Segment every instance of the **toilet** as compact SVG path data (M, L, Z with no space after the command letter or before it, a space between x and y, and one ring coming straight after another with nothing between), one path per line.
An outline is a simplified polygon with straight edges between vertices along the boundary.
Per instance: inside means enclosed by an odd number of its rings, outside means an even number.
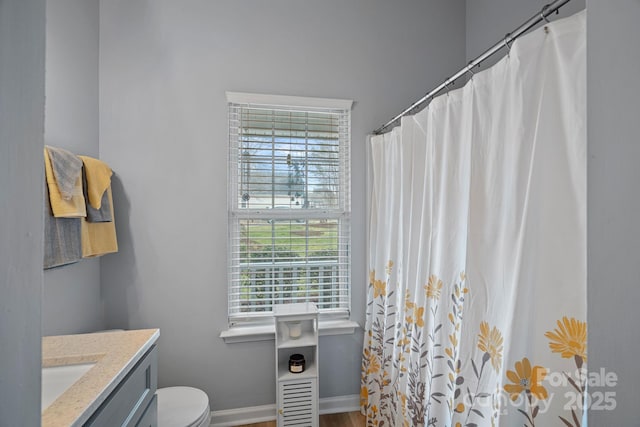
M207 394L196 388L180 386L159 388L156 390L157 404L158 427L208 427L210 424L210 408Z

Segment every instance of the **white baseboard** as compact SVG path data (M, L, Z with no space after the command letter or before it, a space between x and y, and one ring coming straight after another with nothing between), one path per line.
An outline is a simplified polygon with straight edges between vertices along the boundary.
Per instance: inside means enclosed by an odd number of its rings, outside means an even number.
M232 409L226 410L212 411L211 415L211 427L231 427L239 425L250 424L275 420L276 418L276 404L249 407ZM345 396L341 396L319 399L319 414L325 414L340 413L347 412L358 411L360 399L359 395L349 395Z
M229 427L246 424L250 424L275 420L276 418L276 404L269 404L271 405L266 405L215 411L211 411L211 421L210 426L215 427Z
M360 407L360 395L353 395L339 396L319 399L319 414L329 414L359 411Z

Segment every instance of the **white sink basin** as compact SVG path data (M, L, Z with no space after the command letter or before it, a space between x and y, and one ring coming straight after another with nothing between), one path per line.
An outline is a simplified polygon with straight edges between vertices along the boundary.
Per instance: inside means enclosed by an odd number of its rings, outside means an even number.
M63 393L95 365L95 361L91 363L58 366L42 368L42 399L41 410L43 411L50 405Z

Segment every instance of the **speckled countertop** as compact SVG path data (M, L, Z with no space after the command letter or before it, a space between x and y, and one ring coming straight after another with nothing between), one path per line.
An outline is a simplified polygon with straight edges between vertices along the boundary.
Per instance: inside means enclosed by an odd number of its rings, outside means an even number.
M119 331L85 334L43 337L42 346L42 366L46 367L96 362L95 365L42 412L42 427L65 427L82 425L100 405L134 365L159 338L159 329Z

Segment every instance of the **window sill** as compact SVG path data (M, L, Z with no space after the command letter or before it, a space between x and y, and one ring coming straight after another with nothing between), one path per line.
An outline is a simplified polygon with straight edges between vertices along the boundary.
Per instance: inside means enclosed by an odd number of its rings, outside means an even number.
M242 326L232 327L220 333L220 337L227 343L234 343L258 341L275 340L275 326L272 324L258 326L254 325L250 326ZM318 322L319 328L319 336L341 335L346 334L353 334L356 328L360 328L359 323L349 320L321 320Z

